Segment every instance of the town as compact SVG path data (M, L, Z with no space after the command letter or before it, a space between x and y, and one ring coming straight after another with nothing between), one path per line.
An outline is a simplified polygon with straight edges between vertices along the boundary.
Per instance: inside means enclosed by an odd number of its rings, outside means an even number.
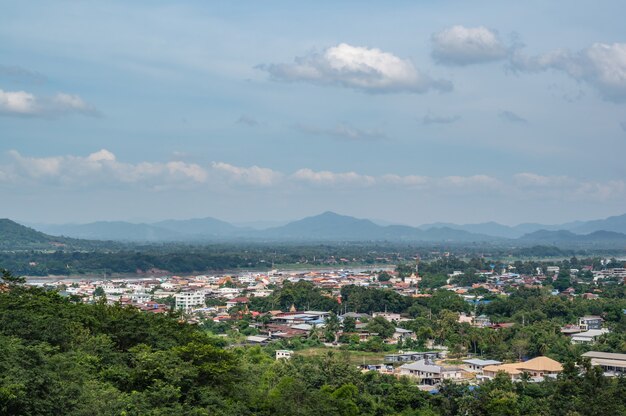
M499 314L490 312L489 305L512 296L519 290L542 290L550 297L561 302L581 301L592 307L610 288L624 286L626 272L622 261L603 259L596 263L597 267L581 263L577 268L535 263L531 274L519 272L513 264L492 265L488 270L453 270L435 288L426 276L419 276L419 259L413 263L380 269L364 268L357 270L340 269L252 272L210 275L58 280L40 279L31 284L55 291L78 302L106 304L137 309L149 314L175 314L181 321L204 328L227 341L231 348L260 346L271 350L277 360L332 351L346 354L346 359L363 371L410 377L422 390L435 391L444 381L475 384L494 379L499 372L505 374L514 381L524 380L536 382L555 377L564 370L561 362L543 355L545 349L533 357L528 340L512 341L512 353L499 352L490 356L468 332L481 331L482 336L514 330L539 320L530 313L505 319ZM601 367L606 376L614 377L626 373L626 354L606 352L606 339L622 317L609 317L606 323L601 311L596 315L568 316L563 320L557 338L568 341L581 358L588 358L592 365ZM356 300L359 292L394 296L382 297L374 304ZM466 339L452 339L444 334L454 328L472 339L469 346ZM431 304L438 297L445 301L436 311ZM403 299L414 306L398 306L396 301ZM559 286L566 275L567 284ZM593 350L599 343L600 351Z

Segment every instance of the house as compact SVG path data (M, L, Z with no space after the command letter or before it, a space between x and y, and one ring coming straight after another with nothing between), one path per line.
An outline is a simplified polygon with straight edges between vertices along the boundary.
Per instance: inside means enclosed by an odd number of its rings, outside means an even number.
M538 380L550 375L553 377L562 372L563 368L560 363L545 356L540 356L524 362L518 362L496 365L490 365L483 367L483 374L484 378L489 379L495 377L497 373L502 372L506 373L512 380L516 380L520 379L523 373L527 373Z
M244 305L248 303L249 299L246 297L236 297L227 301L226 304L227 308L229 309L236 306L240 305Z
M269 341L271 339L267 336L248 336L246 339L247 342L251 344L255 344L266 345Z
M592 365L601 367L604 371L604 375L611 377L623 375L626 375L626 354L610 353L590 351L582 354L582 357L589 358Z
M599 316L588 315L583 317L579 318L579 326L582 330L601 329L603 323L603 319Z
M483 374L484 367L494 365L498 365L502 364L502 362L495 360L472 359L462 360L466 365L466 370L470 372L479 374Z
M399 354L389 354L384 356L384 361L389 363L400 362L413 362L423 360L429 360L431 361L438 358L442 358L443 356L442 352L438 351L416 352L407 351Z
M444 380L448 379L453 380L458 380L462 378L462 369L458 367L451 367L438 365L426 360L421 360L416 362L405 364L399 367L399 374L406 376L419 378L421 383L427 385L438 385Z
M473 325L477 327L488 327L492 325L492 324L489 317L488 316L483 314L474 318L474 322Z
M409 330L402 328L396 327L395 330L394 334L392 336L393 339L397 341L400 340L415 339L416 337L414 331Z
M607 329L590 329L590 330L572 335L571 340L572 338L572 343L576 344L587 343L591 343L595 342L601 335L611 332Z
M283 359L289 359L292 357L293 353L293 351L289 350L276 350L276 360Z

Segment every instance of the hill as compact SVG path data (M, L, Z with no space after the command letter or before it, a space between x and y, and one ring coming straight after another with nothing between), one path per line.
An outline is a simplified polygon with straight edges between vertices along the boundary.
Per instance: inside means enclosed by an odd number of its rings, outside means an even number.
M563 245L567 244L572 245L586 245L590 244L597 245L626 245L626 234L602 230L583 235L574 233L567 230L559 230L555 231L545 230L540 230L532 233L526 234L518 240L521 241L536 243L545 243Z
M176 241L185 239L184 235L175 231L146 224L137 224L119 221L100 221L86 224L76 224L54 225L40 226L41 230L49 234L74 238L85 239L146 242L167 241Z
M496 239L493 237L470 233L466 231L456 230L446 227L432 228L424 231L414 227L399 225L391 225L383 226L366 219L360 219L331 212L326 212L319 215L292 222L284 226L269 229L258 235L268 239L338 241L457 241L461 242L478 241L490 241Z
M52 247L55 242L63 245L63 239L58 239L17 223L8 219L0 219L0 248L5 249L11 249L29 247Z

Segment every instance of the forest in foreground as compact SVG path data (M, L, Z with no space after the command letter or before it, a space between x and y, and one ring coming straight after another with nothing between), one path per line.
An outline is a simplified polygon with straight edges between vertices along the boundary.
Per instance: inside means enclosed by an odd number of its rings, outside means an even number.
M411 380L371 372L363 373L338 352L319 357L296 357L287 361L275 361L271 350L261 347L227 348L223 340L198 326L181 323L175 315L158 316L119 306L108 306L102 302L91 305L75 303L54 293L27 287L5 279L0 295L0 414L7 415L345 415L609 415L626 414L626 378L604 378L600 369L591 368L588 362L565 362L565 370L557 379L536 383L525 381L514 383L504 376L476 387L445 383L436 395L420 391Z

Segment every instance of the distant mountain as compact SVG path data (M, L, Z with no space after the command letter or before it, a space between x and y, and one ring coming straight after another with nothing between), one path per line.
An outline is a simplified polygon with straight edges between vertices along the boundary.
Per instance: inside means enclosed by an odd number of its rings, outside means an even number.
M59 240L53 237L20 224L8 219L0 219L0 246L3 248L8 248L30 246L51 246L51 243Z
M565 230L570 231L576 234L587 234L597 231L610 231L622 233L626 233L626 214L619 216L611 217L602 220L584 221L576 221L560 224L523 223L513 226L502 225L496 222L490 222L471 224L437 223L420 225L418 228L424 230L443 227L496 237L515 239L537 231L556 231Z
M265 238L271 239L298 240L313 240L330 241L334 240L349 241L462 241L485 241L494 240L494 237L474 234L464 231L444 227L421 230L413 227L401 225L392 225L382 226L366 219L360 219L331 212L326 212L319 215L292 222L284 226L272 228L264 231L260 235Z
M591 232L604 230L605 231L611 231L621 233L626 233L626 214L609 217L605 219L588 221L577 224L567 229L578 234L586 234Z
M572 222L558 225L550 225L530 223L508 226L493 222L460 225L449 223L426 224L419 227L382 223L329 212L268 228L241 227L212 217L184 220L166 220L150 224L123 222L97 222L86 224L50 225L35 225L36 229L48 234L74 238L136 242L159 242L178 241L182 242L217 241L315 241L396 241L419 242L495 242L507 239L523 242L572 242L576 244L601 242L606 243L611 241L617 244L621 241L620 233L626 233L626 214L601 220ZM617 235L602 233L596 235L597 231L617 233Z
M8 219L0 219L0 250L54 250L67 248L76 249L83 249L106 248L117 247L119 244L107 242L82 240L63 237L52 236Z
M172 241L177 241L184 240L185 236L181 233L147 224L137 224L120 221L101 221L84 224L48 225L40 225L39 229L49 234L74 238L98 240L128 241L141 242Z
M626 245L626 234L609 231L600 230L587 234L576 234L567 230L559 230L555 231L547 230L540 230L522 236L519 241L538 243L563 244L593 244Z
M179 235L182 234L189 236L196 236L200 238L223 237L242 234L249 230L244 228L235 226L227 222L210 217L205 218L182 220L166 220L151 224L151 226L170 231Z
M487 223L467 224L460 225L451 223L440 223L426 224L419 227L418 228L425 230L436 228L447 228L456 230L460 230L471 233L483 234L494 237L507 238L517 238L525 233L515 229L515 227L511 227L494 222L485 222ZM540 229L541 227L536 228Z

